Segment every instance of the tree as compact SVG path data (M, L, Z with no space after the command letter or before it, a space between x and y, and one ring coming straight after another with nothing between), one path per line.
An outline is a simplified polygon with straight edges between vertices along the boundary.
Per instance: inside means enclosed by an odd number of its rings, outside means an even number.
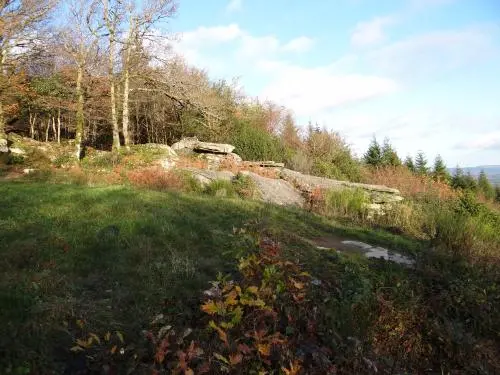
M416 172L415 165L413 161L413 158L409 155L405 158L404 165L413 173L415 173Z
M496 202L500 203L500 185L497 185L495 188L495 192L496 196L495 198Z
M427 160L423 152L419 151L415 159L415 169L417 174L422 175L427 175L429 171L428 167L427 166Z
M402 164L400 159L397 153L392 146L388 138L385 138L383 144L381 151L381 164L384 166L399 166Z
M18 65L27 57L43 50L40 35L42 30L41 25L55 5L55 0L4 0L0 2L0 152L8 152L6 133L6 121L4 109L6 91L12 88L11 78L16 74L16 65Z
M298 129L291 113L287 113L284 120L282 129L280 135L283 142L286 146L297 150L302 146L302 142L300 138L298 133Z
M479 176L478 175L477 187L480 193L482 193L485 198L489 200L491 200L495 199L495 190L493 186L490 182L484 170L481 170Z
M85 119L84 114L85 101L84 97L83 80L85 71L96 53L97 44L98 40L89 31L87 23L93 16L93 8L90 0L73 0L68 7L69 14L68 23L61 32L60 36L63 42L63 50L70 58L76 66L76 95L77 99L76 114L75 145L76 150L75 155L76 159L80 160L82 153L82 145Z
M376 137L373 137L368 149L363 158L365 163L371 166L380 166L382 163L382 151L380 146L376 139Z
M131 142L129 132L129 104L130 80L132 65L132 54L136 51L147 36L153 26L158 22L168 17L172 17L176 10L176 3L172 0L143 0L141 11L136 9L134 1L129 0L125 8L125 13L129 16L124 18L128 24L125 41L123 43L123 52L122 73L123 87L122 110L122 127L125 147L129 150Z
M441 156L437 155L435 159L433 168L432 175L435 181L442 182L449 182L450 178L449 172L448 172L445 164Z

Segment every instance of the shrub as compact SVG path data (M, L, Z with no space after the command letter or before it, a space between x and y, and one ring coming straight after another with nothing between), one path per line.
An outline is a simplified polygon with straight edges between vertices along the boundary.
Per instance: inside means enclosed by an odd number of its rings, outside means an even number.
M224 197L233 198L238 196L237 192L231 181L217 179L212 181L205 187L204 192L206 194L219 197Z
M94 150L89 149L86 156L81 160L81 165L85 167L104 168L112 168L120 164L122 160L123 156L122 154L115 152L106 152L102 151L98 152Z
M240 173L238 173L233 181L234 187L239 196L243 198L258 199L260 195L259 191L254 181L250 177Z
M245 160L271 160L279 162L285 161L286 154L284 146L278 138L261 129L254 127L243 121L238 121L228 140L232 144L236 147L235 152L241 156Z
M151 168L146 168L128 172L127 177L130 183L135 186L157 190L176 190L188 192L192 192L201 191L201 188L198 182L192 178L192 176L186 173L170 171L166 171L158 167L153 167Z
M332 217L345 217L357 220L364 220L367 216L367 208L368 198L365 192L360 189L344 189L340 190L330 190L324 193L323 211L325 215Z

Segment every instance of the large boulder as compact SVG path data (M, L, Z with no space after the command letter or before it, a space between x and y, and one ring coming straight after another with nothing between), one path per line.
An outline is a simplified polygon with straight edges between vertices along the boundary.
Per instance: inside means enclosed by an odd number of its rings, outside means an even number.
M199 153L227 154L231 154L236 147L228 144L205 142L200 141L195 137L190 138L183 138L178 142L173 144L171 149L178 151L193 151Z
M235 148L235 146L227 144L217 143L202 142L198 142L195 146L193 150L196 152L206 153L223 154L228 154L232 153Z
M240 173L249 177L254 181L259 191L261 199L266 202L286 206L292 206L303 207L305 202L304 198L299 191L298 191L289 183L281 179L275 179L264 177L249 171L241 171Z
M280 177L291 183L304 192L311 192L315 189L323 189L340 190L348 188L353 189L361 189L371 193L380 198L380 194L384 194L396 196L400 196L399 190L380 185L375 185L349 182L308 175L303 174L289 169L283 168L280 173ZM398 200L402 200L402 198Z

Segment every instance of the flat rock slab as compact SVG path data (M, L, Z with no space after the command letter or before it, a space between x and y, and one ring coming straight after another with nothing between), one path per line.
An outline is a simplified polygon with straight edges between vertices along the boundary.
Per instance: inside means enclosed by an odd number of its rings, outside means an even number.
M232 153L235 148L235 146L228 144L218 143L204 142L200 141L195 137L190 138L182 138L179 142L175 143L171 146L173 150L179 151L184 150L188 150L201 153L229 154Z
M279 205L286 206L294 206L303 207L305 200L301 193L294 188L291 184L284 180L264 177L249 171L242 171L241 173L250 177L255 183L260 193L262 200Z
M204 142L199 142L194 146L193 150L196 152L211 153L224 154L228 154L232 153L235 148L235 146L227 144L212 143Z
M284 167L284 163L282 163L271 161L248 161L244 163L250 166L264 167L269 168L282 168Z
M310 192L316 188L323 189L338 189L349 188L354 189L359 188L371 192L385 193L387 194L400 195L399 190L380 185L375 185L356 183L345 181L336 180L304 174L285 168L281 170L280 177L293 184L303 191Z

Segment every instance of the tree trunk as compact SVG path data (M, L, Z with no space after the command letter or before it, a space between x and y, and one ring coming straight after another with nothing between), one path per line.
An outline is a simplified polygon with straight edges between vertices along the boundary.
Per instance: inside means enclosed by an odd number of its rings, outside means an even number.
M58 111L57 122L57 141L60 145L61 131L61 111L59 107Z
M55 116L52 115L52 128L53 136L53 140L56 141L56 125Z
M29 115L30 131L30 137L33 139L35 139L35 126L37 117L37 113L36 113L33 115L30 109Z
M48 142L49 136L49 131L51 122L50 115L49 117L46 128L45 138L45 142Z
M107 24L107 28L109 33L109 44L108 77L110 81L110 91L111 113L112 128L113 138L113 145L112 147L113 151L118 151L120 147L119 129L116 105L116 86L114 74L114 64L115 42L115 25L112 23L109 12L109 4L108 0L104 0L104 18Z
M129 125L129 73L128 62L126 62L127 65L124 72L124 78L123 97L122 120L122 124L124 140L124 143L127 150L130 150Z
M5 120L3 110L3 106L0 100L0 153L8 153L8 146L7 137L5 131Z
M76 87L77 97L76 129L75 138L76 153L75 155L78 161L81 159L82 149L82 140L84 125L84 100L82 87L83 73L83 65L79 64L78 66Z

